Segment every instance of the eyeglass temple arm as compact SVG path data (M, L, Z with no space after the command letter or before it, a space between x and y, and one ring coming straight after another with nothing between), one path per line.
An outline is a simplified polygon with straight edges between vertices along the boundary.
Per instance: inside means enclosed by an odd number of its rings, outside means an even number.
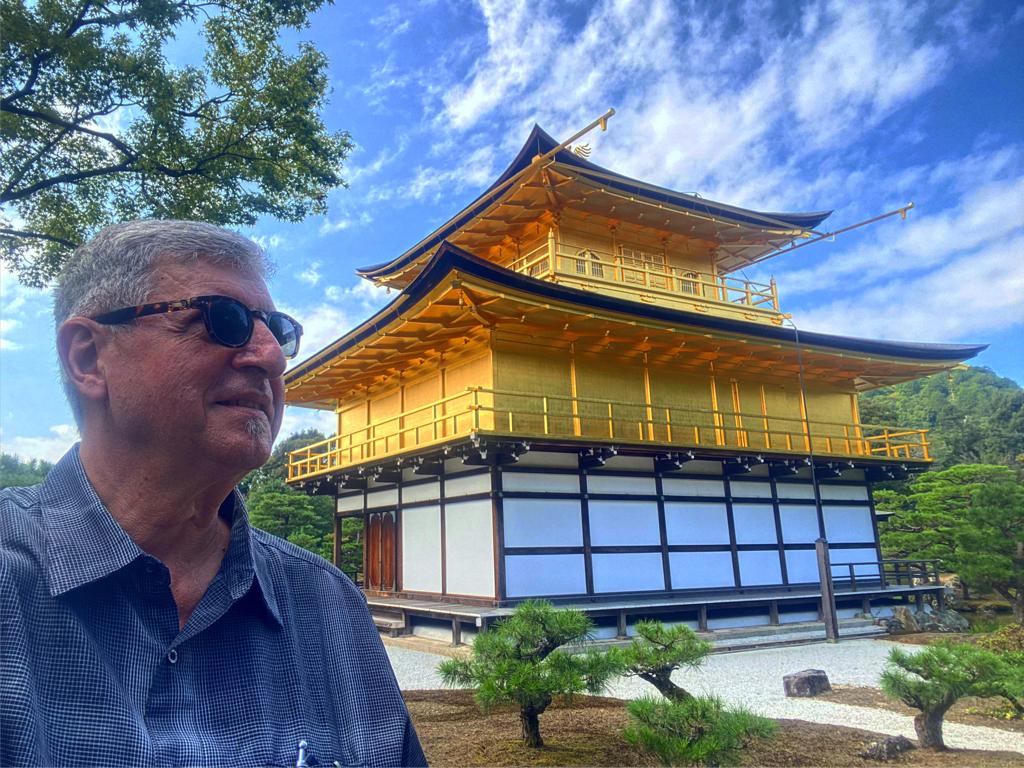
M102 324L119 324L129 322L137 318L155 314L159 314L192 309L192 300L181 300L170 302L160 302L125 308L94 316L91 319Z

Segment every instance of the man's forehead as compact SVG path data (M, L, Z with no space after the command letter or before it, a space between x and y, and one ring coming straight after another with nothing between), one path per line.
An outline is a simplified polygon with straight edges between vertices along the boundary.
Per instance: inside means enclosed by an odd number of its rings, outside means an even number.
M153 300L173 300L211 294L227 295L254 306L273 303L264 279L256 272L227 265L199 261L193 264L169 263L160 266L156 271L156 278L153 283Z

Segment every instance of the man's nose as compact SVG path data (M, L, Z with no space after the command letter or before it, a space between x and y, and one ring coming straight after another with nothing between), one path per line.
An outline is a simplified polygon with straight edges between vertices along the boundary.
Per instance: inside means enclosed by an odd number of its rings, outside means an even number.
M286 365L286 361L280 344L267 325L262 319L255 318L252 335L247 344L240 348L234 359L236 367L257 367L264 371L269 378L277 378L283 375Z

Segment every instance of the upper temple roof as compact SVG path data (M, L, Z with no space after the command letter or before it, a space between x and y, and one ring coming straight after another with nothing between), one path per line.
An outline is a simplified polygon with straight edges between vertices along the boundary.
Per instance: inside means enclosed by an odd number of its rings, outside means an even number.
M606 219L644 226L667 237L693 238L711 244L719 274L724 274L766 257L796 239L807 237L832 211L808 213L778 213L754 211L655 186L622 175L585 160L566 147L543 159L561 144L536 125L514 160L486 191L435 231L394 260L358 269L360 277L401 287L413 280L439 244L445 240L477 252L515 238L519 229L565 207Z

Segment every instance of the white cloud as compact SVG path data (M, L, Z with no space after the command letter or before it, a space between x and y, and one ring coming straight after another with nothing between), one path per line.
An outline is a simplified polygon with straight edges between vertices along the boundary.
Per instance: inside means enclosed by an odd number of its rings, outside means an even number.
M48 428L52 435L48 436L0 436L0 448L4 453L13 454L24 459L40 459L51 462L56 462L79 438L77 429L74 425L66 424L60 424Z
M28 318L37 319L48 327L49 323L43 316L49 316L51 311L50 295L51 289L40 289L24 286L6 264L0 264L0 350L11 351L22 349L25 345L21 339L14 338L13 334L25 332L31 334L33 330L23 321Z
M282 244L283 240L281 236L276 234L270 235L261 235L250 238L255 242L265 251L269 252L276 249Z
M298 273L297 277L300 281L312 286L316 286L319 282L322 276L321 272L319 270L321 265L319 261L311 263L305 270Z
M277 440L283 440L296 433L310 429L316 429L328 437L335 435L337 431L337 418L334 412L293 406L286 406L281 428Z
M288 308L283 310L299 320L303 327L303 332L299 355L294 362L298 363L314 354L336 340L354 325L348 313L340 307L324 303L303 308Z
M918 278L899 282L888 282L866 291L858 291L855 298L842 298L799 313L800 326L809 329L860 336L922 340L950 340L1007 328L1024 322L1024 262L1019 258L1024 249L1024 233L989 244L976 252L964 255Z
M353 227L369 225L373 220L372 216L368 211L363 211L357 216L349 218L342 218L332 222L329 217L325 217L318 231L321 236L334 233L348 229Z

